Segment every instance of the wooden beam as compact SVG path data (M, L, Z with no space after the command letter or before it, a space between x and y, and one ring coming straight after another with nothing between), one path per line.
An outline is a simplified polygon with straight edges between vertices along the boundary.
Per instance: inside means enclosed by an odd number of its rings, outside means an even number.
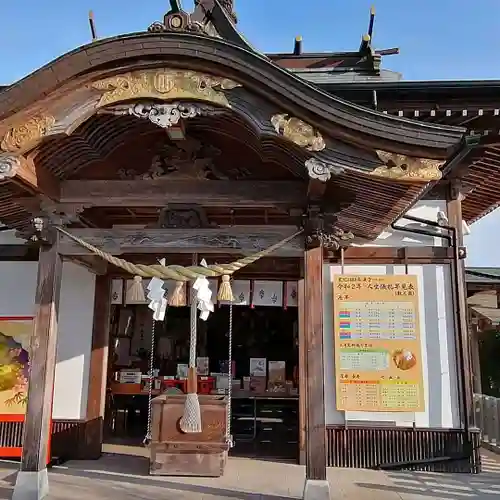
M108 263L99 257L91 255L85 255L77 256L71 255L64 258L88 269L91 272L99 276L107 274L108 268Z
M306 411L307 407L307 400L306 355L307 347L305 341L305 284L304 279L300 279L298 283L298 331L299 353L299 465L305 465L306 461L306 439L307 417Z
M38 261L38 251L36 247L26 244L8 244L4 245L0 245L0 261Z
M111 304L111 276L98 276L96 280L94 307L94 315L92 339L92 347L90 359L87 411L86 435L84 455L86 459L95 459L100 458L103 438L103 428L105 404L110 322Z
M150 253L162 254L167 253L215 253L252 254L269 247L295 233L298 229L293 226L234 226L227 227L204 229L154 229L136 230L114 229L68 229L72 234L97 247L114 255L127 253L131 254ZM64 255L89 255L90 252L64 235L60 235L59 251ZM296 237L271 255L274 256L299 256L303 254L303 238Z
M57 321L62 271L62 260L55 245L41 247L39 259L36 295L36 310L33 333L30 348L30 367L27 410L24 425L22 457L20 471L17 477L13 498L14 500L44 498L48 491L47 463L49 454L48 446L51 432L52 402L56 361L57 333L58 328Z
M287 181L243 181L171 180L167 177L154 180L119 180L105 181L97 180L85 181L73 180L62 182L60 203L83 204L88 207L94 206L109 207L162 207L168 204L190 204L194 202L201 206L246 207L302 206L306 198L306 186L303 182Z
M304 332L306 367L305 373L306 383L306 488L308 480L326 482L326 435L324 389L325 380L324 371L323 346L323 247L306 250L304 266L305 272L304 293L305 313Z
M368 263L373 260L395 261L404 260L426 260L430 263L437 261L450 260L453 258L453 249L449 247L430 247L426 246L418 247L349 247L344 252L344 257L345 261L350 260L364 260ZM331 261L339 261L340 256L333 252L325 252L325 258Z
M317 179L310 178L307 189L307 198L309 203L312 204L320 202L323 198L326 191L327 186L327 182L322 181Z

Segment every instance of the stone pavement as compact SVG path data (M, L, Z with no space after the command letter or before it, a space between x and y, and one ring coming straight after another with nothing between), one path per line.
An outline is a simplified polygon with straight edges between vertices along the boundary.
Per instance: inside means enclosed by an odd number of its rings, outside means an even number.
M147 460L129 456L107 455L97 462L71 462L60 467L51 468L49 500L95 500L99 498L110 500L271 500L290 500L300 498L304 482L304 468L296 465L235 458L230 459L224 477L215 479L152 477L147 475ZM486 472L479 476L425 473L384 472L354 469L330 469L328 477L332 488L332 499L339 500L432 500L443 499L500 500L500 463L497 456L485 454ZM16 473L16 465L0 463L0 500L10 500Z

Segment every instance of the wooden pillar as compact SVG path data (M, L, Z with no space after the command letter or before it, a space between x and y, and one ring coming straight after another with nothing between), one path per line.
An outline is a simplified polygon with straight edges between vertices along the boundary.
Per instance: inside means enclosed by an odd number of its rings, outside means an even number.
M457 311L456 342L461 343L461 354L462 360L457 360L458 363L464 362L464 370L459 370L462 374L460 384L462 387L462 395L465 414L462 416L465 426L469 427L473 420L472 362L471 357L470 340L468 322L465 274L465 267L463 259L457 260L456 267L456 273L452 271L453 279L453 286L456 286L456 291L457 299L454 305ZM461 192L461 182L457 180L451 183L448 195L447 210L449 225L456 229L456 245L463 246L463 229L462 202L463 196Z
M96 459L100 457L102 448L104 415L105 408L109 341L111 302L111 278L107 275L97 275L96 280L94 306L94 316L92 338L92 347L90 360L87 410L85 428L85 440L84 447L79 454L81 458L90 459Z
M306 355L305 332L305 294L304 278L298 281L298 331L299 353L299 465L305 465L306 461L306 422L307 394L306 371Z
M470 330L471 350L471 356L473 383L473 389L475 394L481 394L482 392L481 370L480 365L479 340L479 332L478 325L470 322L469 326Z
M49 457L48 447L51 430L51 419L56 357L58 323L58 310L62 269L62 261L55 245L46 244L41 247L39 257L38 274L35 305L36 309L33 334L30 346L30 367L27 408L24 425L23 446L21 464L14 491L13 500L38 500L44 498L48 492L47 462Z
M306 482L304 493L304 498L329 498L329 488L326 479L326 435L324 389L323 330L323 247L320 245L305 252L304 271L305 269L304 300L305 317L304 326L305 356L306 404Z

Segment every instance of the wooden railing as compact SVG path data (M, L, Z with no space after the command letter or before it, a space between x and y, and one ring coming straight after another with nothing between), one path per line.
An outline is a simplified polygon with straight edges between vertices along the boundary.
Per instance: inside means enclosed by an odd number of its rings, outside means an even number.
M494 451L500 452L500 398L498 398L481 394L474 394L474 404L475 426L479 428L481 432L481 439L483 444L486 445Z

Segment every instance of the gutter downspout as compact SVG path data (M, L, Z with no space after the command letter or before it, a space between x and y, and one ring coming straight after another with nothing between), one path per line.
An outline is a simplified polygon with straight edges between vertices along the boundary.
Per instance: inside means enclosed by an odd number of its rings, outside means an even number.
M414 234L418 234L445 239L453 249L452 270L452 289L453 295L455 323L459 332L464 331L462 321L461 315L459 313L459 295L458 284L459 262L463 256L462 251L458 244L458 238L456 228L446 225L441 225L437 222L409 215L405 215L400 218L419 223L451 232L451 236L442 234L436 231L431 231L423 229L411 229L396 225L397 220L391 224L391 228L395 230ZM464 355L464 340L461 334L458 335L455 349L457 357L459 361L459 381L461 405L460 411L462 419L466 442L470 445L469 432L472 423L469 420L469 408L467 408L467 399L466 395L467 387L465 386L466 374L466 361Z

